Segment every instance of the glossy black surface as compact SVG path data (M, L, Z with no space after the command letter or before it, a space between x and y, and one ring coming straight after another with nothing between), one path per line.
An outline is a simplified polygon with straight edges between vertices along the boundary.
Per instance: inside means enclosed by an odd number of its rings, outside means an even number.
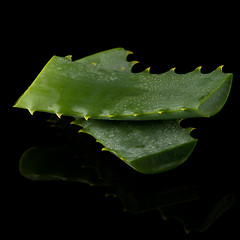
M33 13L28 21L24 20L17 22L6 41L10 54L5 54L7 66L3 69L8 73L6 93L7 111L2 126L6 134L2 158L2 191L3 229L10 235L16 234L27 238L64 236L68 239L75 237L82 239L89 239L95 236L109 239L130 237L135 239L139 237L169 239L202 239L224 237L228 239L237 239L239 222L239 172L238 168L239 156L239 93L240 69L238 61L239 53L237 42L238 35L231 30L225 35L226 29L212 22L205 30L212 30L209 34L199 34L199 27L192 31L192 26L178 25L174 28L164 27L163 21L151 28L152 22L136 22L130 26L121 21L112 26L112 19L101 21L97 18L92 22L77 18L79 23L76 28L68 28L74 19L65 24L66 15L51 12L55 17L49 17L39 22ZM181 166L171 171L162 174L151 176L139 174L111 155L100 151L101 146L88 136L84 141L85 146L94 146L93 154L100 154L101 167L109 166L108 161L115 166L116 173L110 183L111 189L105 186L93 186L83 183L56 181L52 182L33 182L20 175L18 167L20 158L23 152L33 146L58 146L69 140L58 135L59 129L50 127L47 121L49 115L37 113L32 116L25 110L10 108L34 79L45 64L54 55L64 56L72 54L75 59L114 47L123 47L135 53L128 59L141 61L132 70L137 72L151 66L152 73L162 73L176 66L176 72L181 73L189 72L202 64L202 72L209 72L224 64L223 71L234 73L232 90L225 106L216 116L208 119L196 119L186 120L181 124L197 128L191 134L200 140L190 158ZM182 223L183 219L189 227L201 226L204 232L192 231L186 234ZM157 208L160 203L165 206L165 215L174 216L164 220ZM172 204L178 198L185 203ZM121 198L127 198L124 203L117 195L121 192ZM123 211L126 207L135 211ZM37 22L33 28L31 20Z

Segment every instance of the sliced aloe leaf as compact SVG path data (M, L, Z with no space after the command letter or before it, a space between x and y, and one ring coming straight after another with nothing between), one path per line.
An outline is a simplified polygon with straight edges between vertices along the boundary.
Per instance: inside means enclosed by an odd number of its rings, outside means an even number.
M96 119L137 120L175 119L193 117L208 117L217 113L223 106L228 96L231 87L232 79L232 74L224 74L221 67L210 73L206 74L202 74L199 68L187 74L177 74L172 70L162 74L151 74L146 70L139 73L131 73L131 67L137 62L130 62L126 61L126 57L130 52L120 48L116 48L87 57L73 62L70 57L60 57L54 56L47 64L32 84L16 103L14 107L25 108L31 112L40 111L55 113L59 116L64 115Z
M90 120L86 121L83 119L79 119L73 122L83 127L80 131L91 135L104 145L103 150L113 153L126 163L138 171L144 173L152 174L166 171L176 167L181 164L186 160L193 150L197 141L196 139L192 138L189 134L190 129L185 128L181 128L178 120L160 121L108 121Z

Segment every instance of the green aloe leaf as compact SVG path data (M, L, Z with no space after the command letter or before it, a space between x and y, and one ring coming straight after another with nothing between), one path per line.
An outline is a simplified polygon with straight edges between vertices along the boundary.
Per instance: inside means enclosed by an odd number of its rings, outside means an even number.
M197 141L190 136L189 133L191 129L181 128L178 120L160 121L108 121L90 120L86 121L84 119L80 119L73 122L83 127L80 131L91 135L104 145L103 150L111 152L136 170L143 173L152 174L169 170L176 167L181 164L186 160L193 150Z
M54 56L47 64L32 84L16 103L14 107L25 108L31 112L40 111L55 113L59 116L63 115L96 119L133 120L150 120L175 119L193 117L208 117L217 113L223 106L228 96L231 87L232 79L232 74L223 73L221 67L210 73L206 74L202 74L199 68L186 74L176 74L173 69L163 74L150 74L148 70L138 73L131 73L131 67L137 62L130 62L126 61L126 57L130 52L120 48L116 48L87 57L73 62L70 57L60 57Z
M28 109L31 113L38 111L53 113L59 117L63 115L76 117L75 123L83 127L81 131L90 134L105 146L103 150L110 151L138 171L145 173L157 173L174 168L185 161L195 146L197 140L192 138L189 134L189 129L184 129L180 127L178 119L190 117L209 117L217 113L224 105L228 97L232 82L232 74L222 73L222 66L207 74L202 74L199 67L193 71L186 74L176 74L173 68L164 74L150 74L149 69L139 73L132 73L131 68L137 61L128 62L125 58L132 52L117 48L95 54L73 62L71 56L63 57L53 56L32 84L16 103L15 107ZM120 120L118 121L101 121L103 120Z

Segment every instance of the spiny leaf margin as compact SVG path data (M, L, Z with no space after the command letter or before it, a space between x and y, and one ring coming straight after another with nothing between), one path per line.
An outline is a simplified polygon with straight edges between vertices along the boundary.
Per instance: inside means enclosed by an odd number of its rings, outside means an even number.
M142 173L149 174L153 174L167 171L176 167L185 162L193 150L198 140L193 138L190 135L192 128L184 128L180 127L179 120L159 121L106 121L77 119L71 123L84 127L78 132L88 134L95 138L97 142L98 142L104 146L101 150L110 152L118 157L123 161L136 170Z
M137 61L127 62L126 57L133 52L127 51L122 48L115 48L86 57L79 60L73 61L68 57L64 58L54 56L48 63L33 83L28 89L20 98L14 106L28 109L31 114L35 111L44 111L54 113L58 116L65 115L70 116L96 119L117 120L153 120L176 119L194 117L208 117L217 113L224 105L228 97L231 88L232 80L232 74L226 74L222 72L222 66L218 67L213 73L202 74L199 67L187 74L176 74L173 68L164 74L150 74L148 70L138 73L132 73L131 68Z

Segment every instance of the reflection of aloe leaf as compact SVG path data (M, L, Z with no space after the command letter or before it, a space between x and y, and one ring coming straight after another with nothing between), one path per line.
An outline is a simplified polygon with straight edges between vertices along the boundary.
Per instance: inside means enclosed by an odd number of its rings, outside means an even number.
M137 190L132 192L126 184L125 186L119 186L118 190L116 194L122 201L124 205L125 210L135 213L144 212L167 206L173 206L180 203L186 203L195 200L199 198L196 192L195 187L182 185L169 187L169 189L164 189L160 188L160 189L143 194L142 193L139 185ZM148 187L150 186L145 186Z
M235 201L235 196L232 194L228 194L219 201L210 212L209 214L204 221L202 225L195 229L196 230L203 232L209 228L223 213L233 206L233 205Z
M93 185L103 185L108 187L107 194L118 196L122 201L125 209L135 213L149 210L164 206L174 205L182 202L186 202L194 200L198 198L195 187L190 186L178 185L168 186L167 189L160 185L156 178L154 182L146 179L142 185L140 177L127 174L126 168L119 172L119 168L116 168L115 161L110 161L113 159L98 159L96 156L86 160L87 156L84 155L76 156L74 149L67 147L33 147L26 151L22 156L20 160L20 171L22 175L31 180L59 180L83 182ZM105 163L108 163L106 167Z
M77 181L84 182L92 184L98 184L102 182L98 177L98 175L94 169L92 168L85 167L83 160L87 157L83 155L76 159L73 148L63 147L33 147L26 151L22 156L20 160L20 171L22 175L29 179L34 180L58 180Z
M151 210L158 209L164 219L168 217L173 217L179 220L183 225L186 232L194 230L199 231L205 231L228 209L233 205L235 199L233 195L228 195L218 202L209 213L204 216L198 211L199 207L204 208L206 201L202 207L202 202L198 195L195 187L184 185L180 183L168 183L167 186L161 175L153 179L148 176L143 178L144 175L135 175L130 172L128 168L122 168L119 172L119 166L116 161L112 161L112 158L108 158L100 159L93 155L89 157L83 154L79 154L79 150L67 147L35 147L26 151L20 159L20 173L31 180L59 180L83 182L92 185L98 185L107 187L107 195L115 195L122 201L124 209L134 213L145 212ZM209 208L208 203L206 208Z
M183 225L186 232L187 233L190 231L198 231L203 232L207 230L223 213L233 206L233 205L235 201L235 196L232 194L230 194L225 196L218 202L213 206L211 211L204 216L202 211L200 212L196 211L196 210L204 208L206 203L203 206L201 200L198 201L190 207L186 204L183 204L166 207L159 208L159 210L161 214L164 219L171 217L176 219L180 221Z

